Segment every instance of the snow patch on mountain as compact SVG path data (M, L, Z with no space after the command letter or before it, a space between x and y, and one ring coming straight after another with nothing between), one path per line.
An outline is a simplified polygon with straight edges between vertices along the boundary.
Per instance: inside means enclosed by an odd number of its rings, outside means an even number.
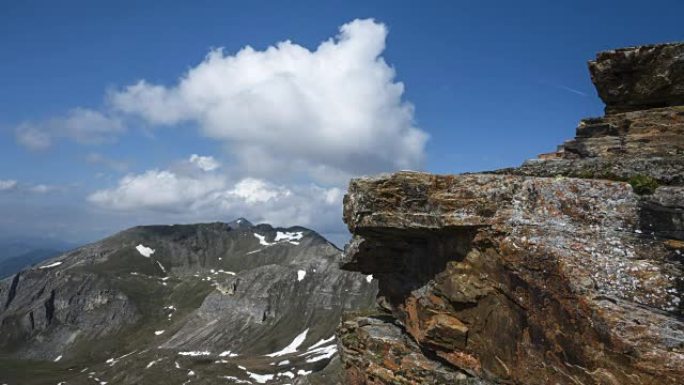
M312 363L332 358L337 352L337 345L329 345L331 346L326 346L307 351L307 352L302 355L308 356L312 356L308 358L306 360L307 363Z
M153 253L154 255L155 250L151 248L145 246L141 244L140 244L136 246L137 251L143 256L149 258Z
M155 261L156 263L160 268L164 274L167 274L167 270L164 267L159 261Z
M258 383L263 384L271 380L276 376L272 374L263 374L263 375L246 371L247 375L252 379Z
M63 263L62 261L58 261L47 265L41 266L40 265L39 269L46 269L58 266L62 264Z
M185 356L206 356L211 355L211 352L207 351L181 351L183 352L178 352L178 355Z
M303 237L303 232L282 232L278 231L275 238L275 242L286 241L290 242L294 241L298 241L302 239Z
M306 338L309 329L306 329L301 333L297 336L295 338L290 344L281 350L277 352L265 355L271 357L275 357L284 355L296 352L298 348L302 345Z
M264 246L271 246L276 244L285 243L289 243L295 245L299 245L299 242L304 236L303 232L287 232L277 231L273 242L266 241L266 236L260 234L254 233L254 236L258 239L260 244Z
M325 345L333 341L334 341L335 337L334 335L326 339L323 339L317 342L308 348L308 350L311 350L317 348L317 347Z
M273 244L274 243L270 243L265 240L265 237L266 236L255 233L254 232L254 236L258 239L260 244L265 246L269 246Z

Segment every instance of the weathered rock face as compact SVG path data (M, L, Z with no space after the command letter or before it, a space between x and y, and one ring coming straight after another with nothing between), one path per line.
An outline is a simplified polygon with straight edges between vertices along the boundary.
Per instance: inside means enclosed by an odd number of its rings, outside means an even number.
M596 85L599 95L606 105L606 113L617 112L680 105L684 105L684 43L679 43L646 46L625 48L599 53L594 61L589 62L589 68L593 81Z
M345 251L344 268L371 274L380 282L376 314L348 315L337 330L348 384L477 384L492 383L539 384L680 384L684 375L684 162L682 106L611 114L601 119L585 120L578 129L578 136L555 154L517 168L495 173L445 176L403 172L392 175L352 180L345 201L344 218L355 237ZM630 72L635 75L668 69L674 63L668 55L658 54L647 67L644 60ZM655 52L670 52L676 45L647 48ZM586 171L611 165L604 173ZM679 99L665 98L667 103L676 104Z
M598 53L596 61L590 62L592 78L601 97L606 103L606 117L582 119L576 131L576 137L560 146L556 152L541 155L539 159L527 161L523 166L515 169L500 170L501 173L534 176L566 176L586 178L600 178L625 181L641 175L648 175L661 184L672 185L684 185L684 165L681 160L684 156L684 43L631 48Z
M500 173L533 176L567 176L585 178L600 178L625 181L641 175L648 175L661 184L670 185L684 185L684 165L681 160L684 156L684 106L671 107L611 114L600 118L590 118L582 120L576 130L576 137L572 140L566 141L556 152L540 155L539 159L530 160L518 168L497 171Z

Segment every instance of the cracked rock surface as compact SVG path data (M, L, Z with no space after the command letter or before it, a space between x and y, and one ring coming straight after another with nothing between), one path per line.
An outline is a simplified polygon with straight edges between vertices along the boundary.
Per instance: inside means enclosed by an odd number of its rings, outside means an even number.
M575 138L553 152L516 168L481 174L443 175L409 172L352 180L345 200L344 219L354 237L344 252L343 268L373 275L380 283L376 309L373 314L349 314L337 329L342 364L348 384L681 384L684 372L684 144L681 67L682 43L604 52L590 65L593 80L608 108L606 117L583 120ZM667 81L658 84L652 77L667 72Z

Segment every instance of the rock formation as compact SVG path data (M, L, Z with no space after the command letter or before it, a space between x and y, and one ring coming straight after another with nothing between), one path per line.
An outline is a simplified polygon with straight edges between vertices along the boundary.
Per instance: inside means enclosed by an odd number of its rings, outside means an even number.
M681 384L684 378L684 149L684 44L668 44L603 52L590 65L592 79L607 107L605 117L581 121L575 138L552 153L513 169L469 175L435 175L411 172L352 180L345 200L344 219L354 237L346 249L342 267L372 275L380 282L376 311L346 314L337 332L346 382L351 385L374 384Z
M684 46L680 43L673 43L620 49L598 53L595 61L588 62L591 76L599 95L606 105L606 113L630 111L672 106L684 105Z

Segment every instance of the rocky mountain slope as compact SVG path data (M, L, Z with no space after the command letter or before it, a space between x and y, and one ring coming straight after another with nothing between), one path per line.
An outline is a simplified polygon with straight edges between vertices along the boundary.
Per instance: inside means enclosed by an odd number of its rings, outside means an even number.
M242 383L246 384L321 383L325 378L325 368L336 355L334 332L343 311L366 308L372 303L377 287L373 280L361 274L341 271L338 267L341 251L313 231L299 227L283 229L264 225L255 226L242 218L231 223L136 227L54 258L0 282L0 384L187 384Z
M345 201L344 218L355 237L345 252L344 268L373 275L379 282L378 306L374 312L347 314L337 332L347 384L682 384L684 377L684 127L684 44L666 44L602 52L589 65L593 80L607 108L605 117L583 120L577 129L577 136L554 152L516 168L489 173L462 175L435 175L409 172L352 180Z

